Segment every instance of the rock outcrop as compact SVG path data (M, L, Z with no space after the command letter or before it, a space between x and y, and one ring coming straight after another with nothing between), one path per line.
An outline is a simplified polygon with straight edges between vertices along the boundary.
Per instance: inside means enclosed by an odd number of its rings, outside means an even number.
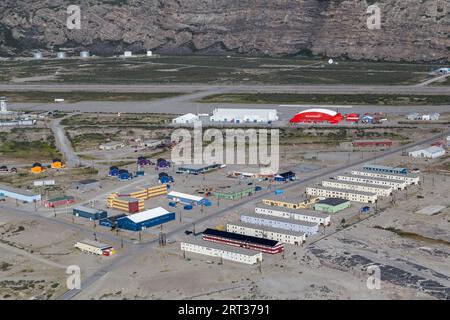
M110 0L1 0L0 5L0 55L27 54L34 49L49 50L59 50L64 49L78 51L86 48L96 54L116 54L126 50L143 51L148 49L163 53L240 53L250 55L285 55L310 54L331 57L347 57L351 59L423 61L450 61L450 0L330 0ZM67 29L68 5L79 4L81 8L81 30ZM381 29L371 30L367 26L367 8L376 2L381 10Z

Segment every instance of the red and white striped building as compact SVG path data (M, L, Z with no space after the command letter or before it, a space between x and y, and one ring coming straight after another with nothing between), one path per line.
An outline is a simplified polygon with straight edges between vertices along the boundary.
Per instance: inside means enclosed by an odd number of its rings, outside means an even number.
M284 244L278 241L250 236L229 232L212 229L206 229L203 233L203 240L209 241L217 243L221 243L233 246L262 252L270 254L275 254L280 253L284 251Z

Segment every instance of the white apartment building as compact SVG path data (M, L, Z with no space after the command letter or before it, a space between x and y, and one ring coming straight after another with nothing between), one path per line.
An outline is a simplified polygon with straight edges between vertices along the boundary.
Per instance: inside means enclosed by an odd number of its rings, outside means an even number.
M217 257L226 260L252 265L262 261L262 252L255 251L238 247L226 245L218 243L213 242L194 239L190 239L181 242L181 250L185 252L190 252L204 255L208 256Z
M408 185L415 185L420 184L420 179L419 175L411 174L395 174L389 173L375 172L363 170L355 170L351 171L352 176L353 175L360 175L364 176L381 178L398 180L405 181L406 181Z
M322 186L340 189L345 189L358 191L375 193L379 196L384 197L390 196L394 190L391 186L386 186L356 182L349 181L345 181L333 179L322 180Z
M272 216L297 220L309 222L316 223L326 226L330 225L331 220L330 215L314 211L308 210L301 210L291 209L280 207L271 206L263 204L259 204L255 209L255 213L260 214Z
M227 224L227 231L248 236L252 236L276 241L287 244L299 245L306 241L306 237L305 233L288 230L256 225L248 223L240 222L235 222Z
M407 182L403 180L390 179L382 178L375 178L367 176L361 175L349 175L343 174L345 175L339 175L335 177L338 180L344 181L348 181L362 183L372 184L385 186L389 186L397 190L404 190L407 186Z
M306 188L306 194L314 196L329 198L340 198L355 202L368 203L375 203L377 200L377 194L375 193L359 191L346 189L341 189L333 188L322 186L311 186Z
M319 230L319 224L317 223L295 220L291 219L272 216L249 213L247 214L241 214L241 221L247 223L263 226L293 231L305 233L307 235L312 235L316 234Z

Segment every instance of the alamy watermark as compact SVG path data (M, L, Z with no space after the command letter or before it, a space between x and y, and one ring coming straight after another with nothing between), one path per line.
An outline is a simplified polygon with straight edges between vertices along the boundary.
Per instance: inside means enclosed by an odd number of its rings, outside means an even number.
M81 288L81 268L77 265L72 265L67 267L66 272L69 276L67 277L66 284L67 288L70 290L78 289L79 291Z
M171 138L174 145L171 156L172 162L177 165L194 164L203 165L218 164L223 164L230 165L234 164L263 166L277 172L279 168L279 129L227 129L221 130L213 128L203 131L202 123L194 123L194 130L182 129L178 129L173 132Z
M75 5L69 5L67 9L67 13L68 15L66 23L68 29L71 30L80 30L81 28L81 9L79 6Z
M372 265L367 268L367 272L369 275L366 282L367 287L370 291L375 289L377 290L381 289L381 270L379 266L375 265Z

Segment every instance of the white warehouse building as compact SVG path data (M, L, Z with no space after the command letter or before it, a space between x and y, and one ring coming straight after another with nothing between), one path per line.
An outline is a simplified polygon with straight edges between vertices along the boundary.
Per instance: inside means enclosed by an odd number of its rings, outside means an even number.
M395 174L391 173L375 172L364 170L354 170L350 172L353 175L358 175L372 177L390 179L405 181L409 185L416 185L420 183L420 176L415 174Z
M264 226L261 226L248 223L240 222L235 222L227 224L227 232L237 233L243 235L257 237L276 241L288 244L299 245L306 241L306 236L304 233L300 232L282 229Z
M278 120L278 113L276 109L235 109L221 108L213 109L213 113L209 120L212 122L220 122L243 123L270 123Z
M384 197L390 196L394 189L390 186L385 186L374 184L370 184L358 182L346 181L339 180L333 179L322 180L322 186L340 189L345 189L366 192L375 193L379 196Z
M340 198L355 202L368 203L375 203L377 200L377 194L375 193L359 191L354 190L333 188L322 186L314 186L306 188L306 194L310 195L315 196L330 198Z
M247 223L270 227L287 230L295 231L304 233L307 235L312 235L316 234L319 230L319 224L310 222L296 220L265 215L262 215L249 213L241 215L241 221Z
M446 152L444 148L436 146L431 146L431 147L423 149L412 151L407 154L411 157L418 158L427 158L431 159L438 158L445 155Z
M309 222L316 223L326 226L330 225L331 221L330 215L323 213L318 212L309 210L301 210L291 209L280 207L276 207L263 204L259 204L255 209L255 213L260 214L272 216L297 220Z
M181 242L181 250L185 252L190 252L214 257L218 257L224 260L228 260L232 261L251 265L256 264L262 260L262 252L252 250L218 243L207 241L194 239L190 239Z
M192 113L188 113L188 114L183 115L173 119L172 122L174 124L191 124L199 121L199 116Z
M385 186L389 186L397 190L404 190L407 186L407 185L406 181L402 180L391 179L381 178L377 178L360 175L349 175L343 174L345 175L339 175L335 177L338 180L345 181L349 181L363 183L379 185Z

